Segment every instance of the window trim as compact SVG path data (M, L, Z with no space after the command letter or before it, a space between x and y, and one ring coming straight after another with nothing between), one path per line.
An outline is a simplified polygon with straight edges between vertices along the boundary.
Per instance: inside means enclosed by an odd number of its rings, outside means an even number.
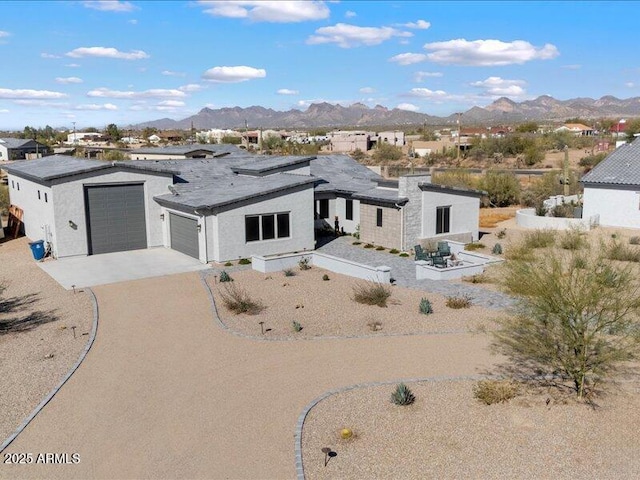
M291 236L291 211L286 211L284 212L279 212L260 214L255 214L245 215L245 244L260 242L267 242L293 238ZM252 240L247 240L247 220L250 218L258 218L258 239ZM263 217L273 217L273 229L274 237L265 239L263 232ZM287 236L281 235L278 221L279 216L287 215L288 221Z
M451 204L446 206L436 206L436 235L450 233L451 231ZM438 219L440 212L443 212L440 222Z

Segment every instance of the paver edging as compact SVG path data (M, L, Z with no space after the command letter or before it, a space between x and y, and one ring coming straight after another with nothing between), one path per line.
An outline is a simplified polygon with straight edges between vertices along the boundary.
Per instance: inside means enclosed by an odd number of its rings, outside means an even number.
M462 381L477 380L490 377L486 375L471 375L467 376L444 376L420 378L402 379L390 381L373 382L360 384L356 384L327 391L314 399L305 407L299 416L296 424L295 439L295 460L296 476L297 480L305 480L303 459L302 452L302 435L305 420L311 410L320 402L331 396L357 389L366 388L389 385L395 385L401 383L431 382L452 381Z
M79 367L86 357L95 340L97 332L99 316L99 312L97 300L93 291L87 286L82 289L87 292L92 302L93 320L93 324L88 341L78 359L65 376L47 395L35 408L30 414L18 427L0 446L0 453L4 451L18 436L53 398L64 385L71 377Z
M474 334L474 331L461 329L457 330L444 330L428 332L387 333L368 334L358 335L345 335L341 336L335 335L324 335L312 337L292 338L272 338L261 336L246 334L233 329L223 322L219 315L211 287L207 281L207 277L211 276L210 271L201 271L200 275L201 281L209 298L214 318L217 324L224 330L231 334L242 338L256 341L275 342L288 342L311 341L353 339L365 339L385 337L401 337L420 336L439 335Z

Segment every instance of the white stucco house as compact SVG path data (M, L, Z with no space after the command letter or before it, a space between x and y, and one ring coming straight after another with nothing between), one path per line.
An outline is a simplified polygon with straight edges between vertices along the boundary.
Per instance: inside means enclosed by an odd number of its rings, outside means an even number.
M640 228L640 139L636 139L631 143L620 146L583 177L580 182L584 185L583 205L583 219L598 214L600 225L631 228Z
M404 250L433 239L470 241L478 239L478 221L481 192L432 185L429 176L405 176L396 181L386 180L346 155L308 156L258 156L238 150L208 151L205 157L187 157L194 150L177 153L181 158L109 162L57 155L27 162L15 162L7 166L11 203L24 211L25 234L32 240L43 239L49 243L56 258L156 247L172 248L204 262L221 262L258 255L264 256L314 250L317 229L337 227L345 233L359 232L363 242ZM160 157L159 149L146 155Z

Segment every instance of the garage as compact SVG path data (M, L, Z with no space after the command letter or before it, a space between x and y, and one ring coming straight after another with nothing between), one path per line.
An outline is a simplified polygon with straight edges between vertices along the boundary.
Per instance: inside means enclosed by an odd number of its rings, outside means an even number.
M170 232L171 248L185 254L195 258L199 258L198 224L197 220L172 213L169 214L170 224Z
M90 255L147 248L147 236L145 216L144 184L121 184L115 185L85 186L85 195L87 214L88 246Z

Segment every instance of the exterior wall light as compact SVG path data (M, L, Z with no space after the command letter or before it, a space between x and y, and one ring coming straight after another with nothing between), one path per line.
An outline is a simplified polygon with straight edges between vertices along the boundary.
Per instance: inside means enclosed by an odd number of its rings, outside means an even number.
M163 222L165 218L165 217L164 213L162 213L160 214L160 218Z

